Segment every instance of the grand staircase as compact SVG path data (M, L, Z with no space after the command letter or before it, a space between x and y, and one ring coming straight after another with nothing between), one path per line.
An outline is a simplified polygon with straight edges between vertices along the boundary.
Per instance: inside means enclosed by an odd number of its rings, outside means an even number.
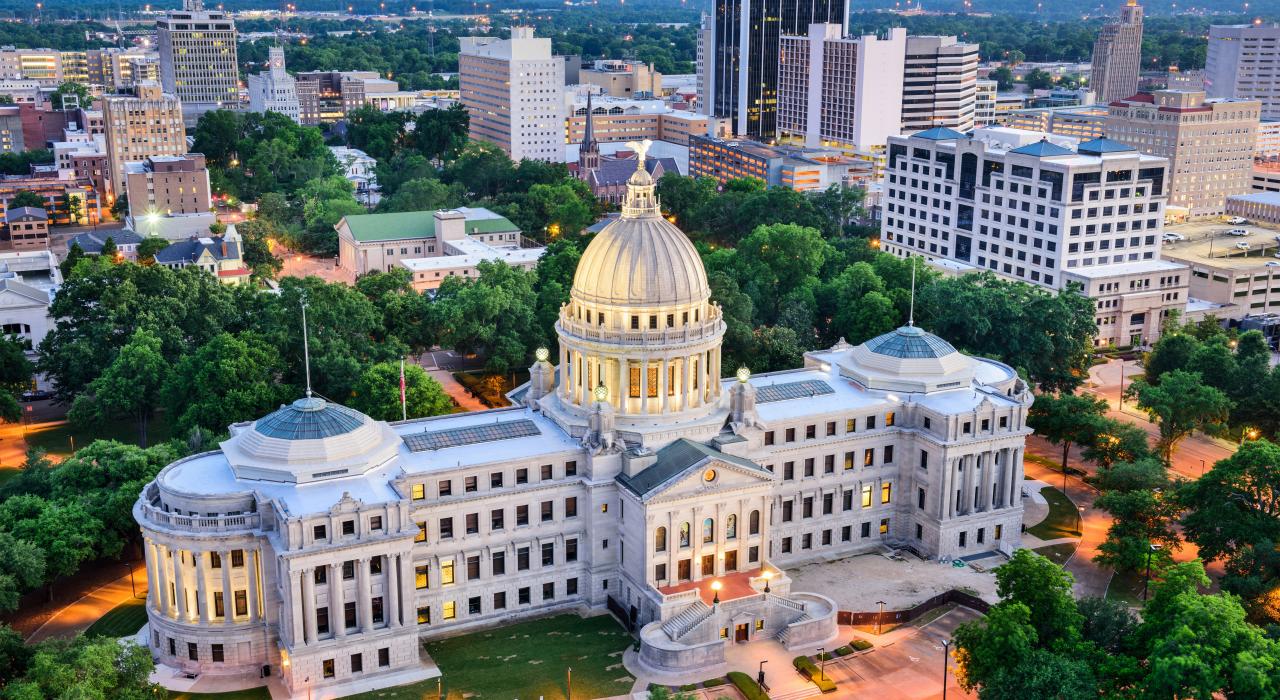
M670 639L677 641L712 616L714 610L699 599L663 623L662 627Z

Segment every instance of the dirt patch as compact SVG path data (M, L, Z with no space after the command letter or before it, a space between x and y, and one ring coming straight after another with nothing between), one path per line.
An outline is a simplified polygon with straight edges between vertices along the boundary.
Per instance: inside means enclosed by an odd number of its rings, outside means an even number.
M994 573L981 573L967 567L957 568L948 563L925 561L904 553L904 561L894 561L878 554L866 554L830 562L816 563L787 570L794 591L812 592L832 597L840 610L869 612L878 610L877 601L884 601L886 611L907 609L947 590L965 588L991 603L997 602Z

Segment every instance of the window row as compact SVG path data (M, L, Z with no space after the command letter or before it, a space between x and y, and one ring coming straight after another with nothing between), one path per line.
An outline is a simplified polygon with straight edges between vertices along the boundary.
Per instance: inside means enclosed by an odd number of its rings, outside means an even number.
M498 591L491 595L489 609L485 609L482 596L470 596L465 601L467 615L474 616L508 609L508 595L506 591ZM457 619L459 611L458 601L448 600L442 602L439 607L439 619L447 621ZM539 602L545 603L555 601L557 596L556 582L550 581L541 584ZM532 595L533 587L527 586L516 589L516 605L531 605L533 601ZM564 580L563 596L570 597L579 595L579 578L574 577ZM416 609L418 625L428 625L432 623L432 606L421 606Z
M783 443L793 443L797 441L797 427L790 427L783 430ZM824 426L823 437L837 436L838 421L827 421ZM818 439L818 424L811 424L804 427L804 439L809 440ZM844 422L844 434L851 434L857 432L857 418L847 418ZM864 430L876 430L878 417L874 415L864 417ZM769 430L764 433L764 445L776 445L777 435L775 430ZM891 427L895 425L895 414L892 410L884 414L884 427Z
M507 528L507 508L495 508L488 512L488 532L501 532ZM450 516L438 518L436 540L447 540L456 536L454 518ZM481 525L481 513L468 513L462 517L464 535L480 535ZM556 520L555 501L548 500L539 502L537 515L540 523L552 522ZM560 519L574 519L579 515L578 497L572 496L563 499ZM514 506L514 527L522 527L530 524L530 505L524 504ZM417 529L413 542L420 543L426 542L428 538L428 521L416 521ZM608 503L599 506L602 513L608 513Z
M715 518L705 518L701 523L700 537L703 544L713 543L717 541L717 531ZM726 517L722 536L725 541L735 540L738 536L738 519L736 514L731 514ZM654 540L654 552L667 552L668 542L668 534L666 526L660 526L655 529ZM678 528L678 547L684 548L692 546L692 537L691 522L682 522ZM761 519L760 510L752 510L748 517L748 535L760 535Z
M536 551L539 556L540 567L552 567L559 563L565 564L577 562L579 550L578 538L565 539L562 560L557 562L554 542L541 543ZM436 583L440 586L449 586L458 582L457 562L453 558L440 560ZM508 570L507 552L503 550L490 552L488 571L487 575L491 577L506 575ZM467 555L462 563L467 581L479 580L485 575L482 571L482 557L478 555ZM515 571L526 571L532 569L532 555L535 551L530 545L515 549ZM429 564L416 564L415 569L415 589L430 589L432 581Z
M443 498L454 495L454 479L441 479L436 482L436 495ZM507 478L506 471L493 471L488 476L489 491L503 488ZM480 476L470 475L462 478L462 493L474 493L480 491ZM537 469L539 483L555 480L553 465L544 464ZM531 469L522 467L514 471L514 485L522 485L530 483ZM415 483L410 486L410 498L416 501L425 499L427 487L426 483ZM577 462L572 460L564 462L561 479L577 476Z
M872 483L865 483L858 490L850 489L843 491L841 498L841 511L853 511L856 495L861 508L872 508L876 500L875 494L876 489ZM800 519L815 518L815 506L820 507L820 514L829 515L835 512L836 493L821 494L820 500L816 504L813 496L800 497ZM795 508L797 501L794 497L781 501L781 522L786 523L795 521ZM893 486L891 481L883 481L879 487L879 503L883 505L892 503Z

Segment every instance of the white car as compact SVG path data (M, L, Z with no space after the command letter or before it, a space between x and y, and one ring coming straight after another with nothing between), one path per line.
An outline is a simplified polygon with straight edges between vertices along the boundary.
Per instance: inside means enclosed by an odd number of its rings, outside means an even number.
M1227 223L1234 225L1238 225L1247 224L1248 220L1244 218L1240 217L1232 217L1227 220Z
M1242 228L1233 228L1226 231L1227 235L1242 237L1249 235L1249 230Z
M1181 241L1185 240L1185 236L1175 233L1169 232L1163 233L1162 239L1166 242L1174 242Z
M1280 267L1280 262L1276 261L1270 261L1266 263L1265 264L1266 267Z
M1244 242L1240 242L1233 246L1237 249L1246 251L1250 249L1249 243Z

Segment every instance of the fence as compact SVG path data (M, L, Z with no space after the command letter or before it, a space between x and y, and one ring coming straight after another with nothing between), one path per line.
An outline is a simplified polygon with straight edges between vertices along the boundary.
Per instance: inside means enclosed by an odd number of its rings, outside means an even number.
M866 612L838 611L837 622L841 625L862 625L898 623L907 623L936 608L949 604L958 604L986 614L990 608L990 604L978 597L956 589L951 589L908 609L895 611L887 610L882 613L878 611Z

